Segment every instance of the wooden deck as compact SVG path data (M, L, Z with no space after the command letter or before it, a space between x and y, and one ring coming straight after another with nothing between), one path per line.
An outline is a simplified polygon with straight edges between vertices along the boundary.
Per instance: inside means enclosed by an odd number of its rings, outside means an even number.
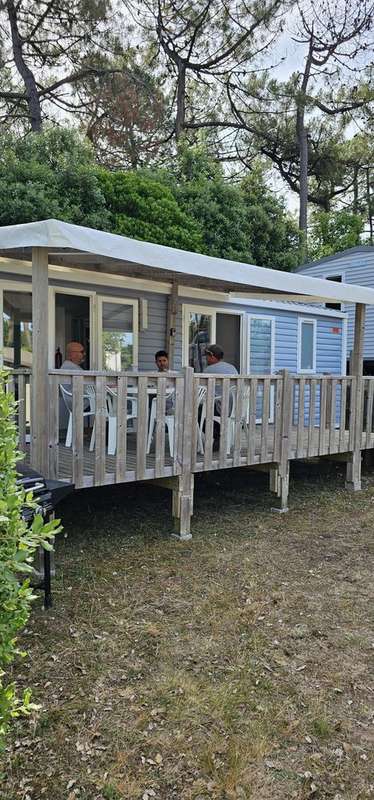
M30 386L28 373L13 374L9 384L18 399L17 417L20 447L31 465L38 469L42 460L46 477L71 481L79 488L137 481L156 480L173 489L173 512L175 517L189 519L192 512L193 475L206 471L249 466L269 468L272 489L278 497L282 510L287 507L290 460L338 454L347 460L347 483L354 489L360 488L361 450L374 447L374 378L337 376L295 376L285 372L280 375L219 377L195 374L187 367L182 375L142 374L116 374L49 371L49 410L45 437L42 442L33 434L33 422L30 418ZM61 384L70 386L70 419L72 428L71 445L66 447L66 431L61 426ZM89 451L90 438L93 424L95 429L94 449ZM147 453L150 430L153 435L151 450ZM107 455L111 434L113 455Z

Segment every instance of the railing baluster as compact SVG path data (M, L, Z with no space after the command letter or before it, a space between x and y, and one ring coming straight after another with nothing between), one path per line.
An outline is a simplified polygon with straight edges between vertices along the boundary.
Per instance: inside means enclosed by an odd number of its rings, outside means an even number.
M233 466L240 466L241 460L241 439L243 415L244 395L244 382L243 378L237 378L233 384L232 400L234 404L234 417L235 421L234 428Z
M212 467L213 447L213 434L214 426L213 422L215 401L215 389L216 381L214 377L209 377L207 381L206 417L205 424L205 435L204 458L204 470L208 470Z
M282 397L282 381L278 376L273 382L274 389L273 418L274 432L273 455L272 460L275 462L279 461L281 449L281 419Z
M320 421L319 442L319 454L325 454L325 446L326 424L327 398L327 384L325 378L321 378L320 385L320 413L319 417Z
M182 466L183 434L183 413L184 391L184 379L178 376L175 380L175 412L174 443L173 474L176 475L180 474ZM197 436L197 423L192 430L193 435ZM196 441L192 451L192 458L196 453Z
M166 377L160 377L157 381L156 417L155 453L155 477L161 477L164 475L165 459L165 427L166 405Z
M101 376L97 376L95 382L96 399L95 428L95 474L94 472L95 485L103 485L105 481L106 465L106 378Z
M336 427L335 429L336 421L336 394L337 380L334 378L330 380L330 410L329 429L330 427L329 436L329 453L333 453L336 452Z
M304 454L304 441L305 419L305 377L298 378L298 416L297 433L296 456L298 458L302 458Z
M258 385L257 378L251 378L250 382L249 416L247 454L247 465L254 464L256 460L256 427L257 405L257 387Z
M223 378L222 381L221 415L220 449L219 454L219 460L220 468L224 468L227 463L228 426L229 425L228 421L230 410L230 378Z
M136 448L136 480L143 480L146 476L146 456L148 429L148 394L147 390L148 386L148 378L142 376L138 378L138 412L137 425Z
M345 452L347 448L346 443L346 420L347 398L347 382L346 378L342 378L341 383L341 390L340 413L339 438L339 452Z
M83 486L83 425L84 419L83 415L84 407L83 399L84 379L84 374L73 375L72 382L72 445L73 461L72 465L73 473L73 481L77 490Z
M57 376L53 375L49 375L49 477L52 479L59 479L59 403L60 399L59 380Z
M270 378L265 378L263 382L263 393L262 416L261 437L260 456L261 462L266 462L268 459L268 427L270 411Z
M372 438L373 416L373 404L374 382L374 378L367 379L368 389L367 411L366 416L366 448L370 448L372 444Z
M25 379L25 374L18 374L18 406L17 410L18 424L18 442L19 450L24 453L25 452L26 436L26 402Z
M316 379L312 378L309 385L310 386L309 395L309 410L308 431L307 454L309 458L315 455L314 439L315 427L316 401L316 389L317 383Z
M117 388L117 419L116 442L116 465L115 469L116 479L118 483L125 481L126 475L127 445L127 417L128 411L127 404L128 384L127 377L118 377Z

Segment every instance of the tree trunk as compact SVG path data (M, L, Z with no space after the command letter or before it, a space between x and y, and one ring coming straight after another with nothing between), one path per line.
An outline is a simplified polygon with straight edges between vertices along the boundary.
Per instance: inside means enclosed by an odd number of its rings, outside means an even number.
M307 256L307 223L308 201L308 131L304 125L304 108L298 109L297 116L297 138L300 162L299 185L299 245L300 263L305 263Z
M184 130L185 120L185 102L186 80L186 68L184 62L178 61L178 72L177 95L177 108L175 132L176 132L176 140L179 140Z
M31 125L32 131L39 132L42 130L42 120L40 102L34 75L27 65L24 59L22 49L22 41L18 27L17 12L13 0L7 0L7 8L11 32L13 54L16 67L23 80L25 88L25 96L29 111Z

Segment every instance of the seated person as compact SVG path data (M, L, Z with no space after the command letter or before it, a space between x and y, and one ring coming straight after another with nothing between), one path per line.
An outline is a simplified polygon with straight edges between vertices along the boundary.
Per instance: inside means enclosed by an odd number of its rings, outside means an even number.
M61 366L61 369L72 370L82 370L83 368L81 365L85 358L85 350L83 345L78 342L72 341L67 344L66 351L66 357Z
M204 370L204 374L212 374L220 376L229 375L239 375L235 366L223 360L224 354L223 348L216 344L210 344L205 349L205 353L208 365ZM221 415L221 409L222 387L220 384L216 384L215 391L215 396L214 415L218 417ZM220 428L220 424L215 420L213 434L214 439L213 448L215 450L219 449ZM230 393L230 404L229 413L231 412L233 399Z
M159 372L169 372L169 357L167 351L160 349L155 354L155 360L157 368Z

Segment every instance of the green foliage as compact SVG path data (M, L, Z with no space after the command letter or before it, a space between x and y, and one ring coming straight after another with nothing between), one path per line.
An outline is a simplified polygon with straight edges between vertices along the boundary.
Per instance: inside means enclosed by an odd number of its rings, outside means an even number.
M320 211L315 211L312 215L311 219L312 223L312 229L309 238L309 242L308 253L309 259L318 259L355 246L361 244L361 234L364 227L364 223L361 217L343 210L330 212Z
M283 198L279 198L267 186L265 173L261 165L257 165L254 169L242 182L241 187L245 200L246 210L251 232L251 249L254 264L284 270L290 270L296 266L298 262L299 232L297 224L293 217L287 212Z
M51 540L60 529L59 521L54 521L44 524L43 519L39 514L35 515L32 525L28 527L21 517L22 506L26 503L33 504L31 495L27 496L16 484L17 436L14 415L16 406L13 396L5 391L7 373L1 369L0 374L0 750L4 745L4 740L12 718L29 713L33 708L30 689L25 691L22 698L18 697L15 683L11 681L7 682L5 670L17 656L25 655L17 647L17 634L25 625L29 617L31 603L34 598L30 585L29 576L33 571L32 563L35 552L39 546L52 550Z
M296 223L286 210L283 202L267 187L265 174L261 164L256 165L253 170L241 183L235 184L226 179L219 164L211 159L204 147L181 147L179 158L179 164L174 191L180 205L202 225L204 252L210 255L281 269L290 269L297 264L298 248L298 232Z
M99 173L101 189L105 198L110 215L110 228L113 232L139 239L188 250L201 251L202 247L202 236L199 225L178 203L169 187L151 175L145 173L129 172L112 172L102 169Z
M74 131L60 128L50 128L42 134L31 134L24 138L16 138L5 135L0 139L0 225L6 225L29 222L51 218L55 218L104 230L108 227L109 217L97 173L92 147Z
M109 231L138 239L219 257L282 269L290 269L297 264L297 228L283 203L266 185L266 177L261 167L257 167L239 184L224 176L221 166L208 155L205 146L181 146L178 158L167 170L110 171L96 164L91 145L74 131L63 129L50 129L43 133L20 139L3 138L0 159L0 225L8 225L52 218Z

